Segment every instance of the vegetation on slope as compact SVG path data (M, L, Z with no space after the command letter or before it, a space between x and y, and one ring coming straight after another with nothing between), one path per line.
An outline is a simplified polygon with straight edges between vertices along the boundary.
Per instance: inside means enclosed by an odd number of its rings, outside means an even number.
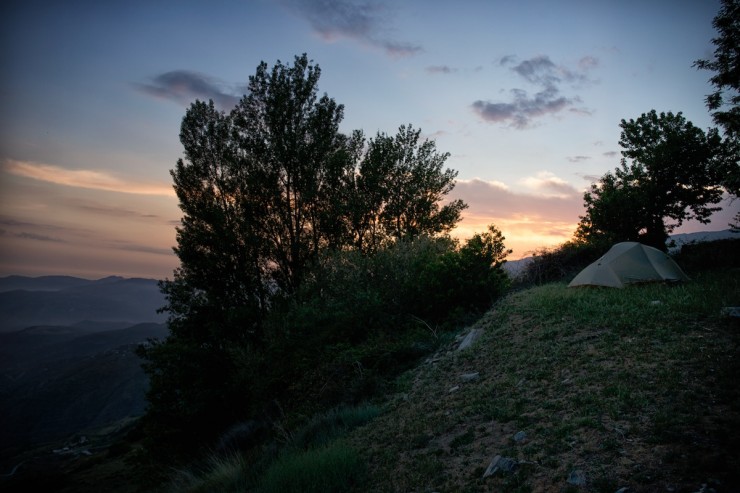
M350 426L334 426L340 416L358 411L348 408L319 416L292 433L285 432L282 445L264 447L255 457L241 456L177 484L178 491L205 491L217 484L231 484L222 491L590 491L700 491L737 491L740 460L740 391L734 382L738 374L738 323L723 313L723 307L738 305L740 285L736 264L727 259L723 270L706 270L702 259L731 244L725 241L709 248L692 246L684 256L694 281L680 285L648 284L622 289L567 289L564 283L552 283L511 293L471 327L484 333L472 348L458 352L459 340L447 343L426 361L398 376L394 388ZM499 455L508 466L485 478L489 464Z
M400 378L399 390L389 403L387 413L352 435L350 441L368 460L369 478L362 491L611 491L626 487L633 491L696 491L712 481L717 491L734 491L740 481L737 473L740 462L740 427L737 354L739 340L737 324L722 316L722 307L738 303L740 284L736 271L702 273L692 282L681 286L645 285L622 290L600 289L567 289L564 284L550 284L511 294L474 326L485 330L477 346L462 352L450 350ZM482 479L487 467L497 454L517 462L514 471ZM478 378L465 382L461 376L476 373Z

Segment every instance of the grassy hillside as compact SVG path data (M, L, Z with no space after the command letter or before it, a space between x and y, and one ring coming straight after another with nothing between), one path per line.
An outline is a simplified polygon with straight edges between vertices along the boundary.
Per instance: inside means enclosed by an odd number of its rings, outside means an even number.
M458 351L459 340L448 344L417 367L399 376L394 391L373 405L376 413L346 409L310 420L307 429L284 432L283 439L255 456L213 460L205 469L179 476L171 491L356 492L568 492L731 492L740 490L740 402L738 349L740 324L723 313L722 307L740 305L740 277L737 270L697 274L692 282L681 285L643 285L623 289L569 289L563 284L550 284L509 294L471 328L482 329L482 337L470 348ZM359 412L369 420L341 427L346 415ZM318 429L325 429L321 442L305 440Z
M738 349L740 326L720 312L722 307L740 305L740 277L737 271L703 274L692 282L680 286L646 285L621 290L601 289L567 289L564 284L549 284L509 295L475 325L485 333L474 347L460 352L450 348L398 380L398 393L391 397L384 414L350 435L349 442L367 462L367 474L360 491L619 491L699 491L704 483L718 491L737 491L740 487L740 402ZM498 472L484 479L484 473L496 455L504 458Z

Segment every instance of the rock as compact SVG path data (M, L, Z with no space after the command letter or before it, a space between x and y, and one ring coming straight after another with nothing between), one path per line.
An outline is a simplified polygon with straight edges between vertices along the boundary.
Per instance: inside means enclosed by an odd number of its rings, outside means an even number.
M463 340L458 347L456 351L460 351L468 348L479 338L483 331L482 329L472 329Z
M484 473L483 477L484 479L488 477L496 474L499 472L506 473L510 473L514 471L518 466L518 462L514 459L500 456L501 455L496 455Z
M524 441L527 437L527 436L526 432L522 431L518 431L513 437L513 440L516 442L520 442Z
M458 389L459 391L460 386L458 385L459 386L454 386L449 389L448 393L452 393L457 391Z
M460 379L465 382L469 382L478 380L480 377L479 372L475 372L471 373L460 374Z
M584 472L577 469L573 469L570 473L566 481L570 484L576 485L578 486L586 484L586 477Z
M622 488L617 489L615 493L628 493L630 489L628 488L630 487L622 487Z

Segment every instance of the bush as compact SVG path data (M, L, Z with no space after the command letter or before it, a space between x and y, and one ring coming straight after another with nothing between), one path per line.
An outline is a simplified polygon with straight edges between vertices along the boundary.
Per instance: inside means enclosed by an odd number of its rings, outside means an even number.
M740 268L740 238L731 238L707 242L690 243L683 245L678 253L674 256L674 260L685 270L690 273L705 270Z
M487 232L473 237L462 245L448 237L438 238L420 237L412 241L399 241L370 256L354 251L336 251L322 257L305 276L300 290L294 295L276 300L267 323L266 362L280 361L254 376L253 381L271 381L261 392L265 399L277 399L288 413L312 413L344 403L351 404L366 400L385 388L387 382L431 351L442 341L446 329L458 328L460 323L468 323L488 309L507 288L508 279L501 267L508 252L503 245L504 238L493 226Z
M352 407L342 406L320 414L316 416L292 434L290 445L296 449L305 449L322 446L344 433L349 431L368 422L380 414L380 410L377 406L366 404Z
M584 268L599 258L608 250L608 246L569 241L555 248L545 248L535 251L531 261L523 270L517 280L519 284L526 286L568 280L576 275Z

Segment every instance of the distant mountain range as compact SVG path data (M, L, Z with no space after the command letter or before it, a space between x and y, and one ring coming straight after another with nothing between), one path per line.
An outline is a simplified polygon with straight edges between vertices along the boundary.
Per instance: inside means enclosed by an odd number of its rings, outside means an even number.
M61 326L78 324L85 321L113 323L118 322L130 325L137 323L163 323L166 319L166 315L157 313L158 309L165 305L165 300L158 287L156 279L109 277L97 280L88 280L74 277L60 276L27 277L19 276L0 277L0 332L16 331L30 326L43 325Z
M671 251L679 249L683 244L713 241L732 238L740 238L740 233L734 233L728 229L727 230L698 232L692 233L676 234L669 237L668 244Z
M166 315L156 311L166 303L155 280L114 277L92 280L63 276L26 277L11 276L0 279L0 465L6 466L25 450L56 440L63 440L72 435L142 415L145 409L148 379L135 352L136 347L151 338L163 338L167 336Z

